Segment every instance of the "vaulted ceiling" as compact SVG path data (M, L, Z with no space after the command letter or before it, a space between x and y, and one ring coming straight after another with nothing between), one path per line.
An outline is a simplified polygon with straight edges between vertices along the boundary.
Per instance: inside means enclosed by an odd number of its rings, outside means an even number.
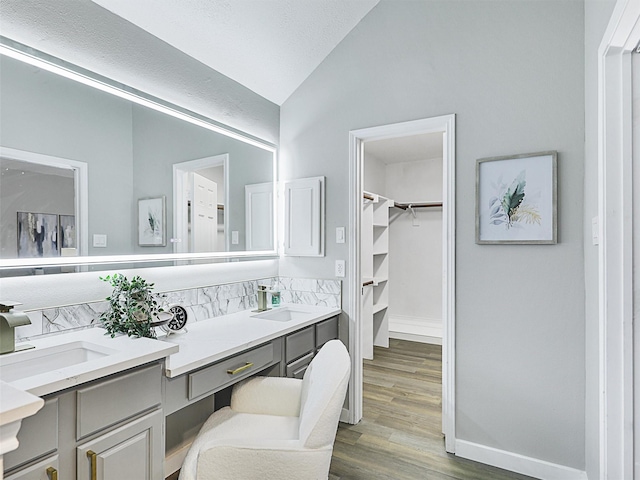
M141 28L199 61L240 83L280 106L380 0L124 0L91 0L95 3Z

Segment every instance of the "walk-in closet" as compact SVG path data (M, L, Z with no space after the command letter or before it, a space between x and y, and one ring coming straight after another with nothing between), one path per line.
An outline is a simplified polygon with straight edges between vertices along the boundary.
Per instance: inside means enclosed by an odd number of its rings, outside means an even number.
M443 133L428 133L365 142L362 168L363 180L361 227L361 251L363 347L363 358L373 358L373 346L388 347L390 338L442 344L442 237L443 147Z

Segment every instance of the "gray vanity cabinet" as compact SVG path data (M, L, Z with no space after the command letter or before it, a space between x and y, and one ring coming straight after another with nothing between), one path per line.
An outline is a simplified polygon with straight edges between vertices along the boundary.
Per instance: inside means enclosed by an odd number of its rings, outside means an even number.
M9 476L5 477L5 480L64 480L61 476L57 476L60 469L58 455L56 454L39 461Z
M162 409L162 368L158 362L91 382L72 389L45 397L45 405L39 412L23 421L18 437L20 444L18 449L6 455L4 464L5 480L66 480L75 478L79 480L121 480L125 479L154 480L163 478L164 438L163 433L164 417Z
M130 422L95 439L79 445L76 449L77 473L77 480L120 480L129 478L139 480L153 480L163 477L162 468L162 463L164 456L164 449L161 432L164 416L161 410L156 411Z
M288 335L285 338L285 375L288 377L302 379L308 366L317 352L327 341L338 338L338 316L333 317Z

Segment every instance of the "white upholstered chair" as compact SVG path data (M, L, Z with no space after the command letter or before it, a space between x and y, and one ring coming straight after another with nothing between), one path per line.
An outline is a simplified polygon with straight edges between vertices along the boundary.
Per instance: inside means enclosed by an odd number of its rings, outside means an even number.
M255 377L235 386L232 394L231 405L215 412L206 421L187 454L180 473L180 480L306 480L327 479L337 427L345 396L350 372L350 358L345 346L338 340L332 340L324 345L308 367L302 380L289 378Z

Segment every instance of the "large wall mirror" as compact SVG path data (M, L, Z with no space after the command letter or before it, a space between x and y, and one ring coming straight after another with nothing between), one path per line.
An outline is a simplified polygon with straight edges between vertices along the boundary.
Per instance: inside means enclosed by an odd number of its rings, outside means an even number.
M0 264L2 275L39 273L37 268L102 263L118 258L118 262L199 259L223 259L275 255L275 213L276 147L224 127L192 113L70 66L43 54L15 55L16 43L7 51L7 40L3 39L0 67Z

